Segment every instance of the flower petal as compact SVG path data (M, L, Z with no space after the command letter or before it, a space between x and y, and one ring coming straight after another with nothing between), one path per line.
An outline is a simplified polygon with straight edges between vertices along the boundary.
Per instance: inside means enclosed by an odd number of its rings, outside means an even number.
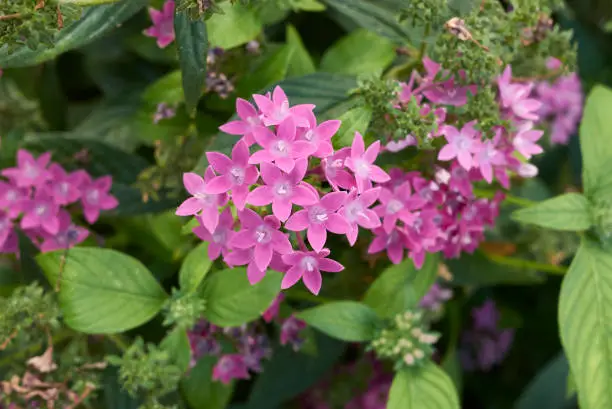
M302 231L309 227L308 210L300 210L292 215L285 224L285 228L290 231Z
M191 195L195 195L199 193L203 193L205 188L205 182L203 178L199 175L195 173L190 172L183 174L183 183L186 189Z

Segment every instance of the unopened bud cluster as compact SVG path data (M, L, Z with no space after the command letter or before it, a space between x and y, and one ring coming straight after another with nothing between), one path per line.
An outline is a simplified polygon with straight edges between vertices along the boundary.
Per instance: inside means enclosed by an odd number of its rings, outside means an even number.
M380 359L395 360L395 369L398 370L405 367L419 366L430 358L433 352L433 346L439 338L439 334L427 330L423 318L422 312L418 312L406 311L408 312L396 315L388 327L382 330L377 337L373 340L368 349L373 350Z
M202 300L197 293L184 293L178 290L174 290L170 299L166 302L165 309L165 318L164 325L170 326L175 325L182 328L190 328L194 326L202 316L206 308L205 300Z

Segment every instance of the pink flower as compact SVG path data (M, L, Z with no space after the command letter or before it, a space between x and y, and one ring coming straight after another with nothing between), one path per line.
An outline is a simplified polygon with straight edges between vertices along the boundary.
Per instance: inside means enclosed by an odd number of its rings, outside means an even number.
M255 143L255 141L253 133L256 128L262 126L263 123L258 112L252 104L241 98L237 98L236 103L236 110L240 120L231 121L221 126L219 129L224 132L233 135L242 135L245 142L250 146Z
M289 219L285 225L286 229L292 231L301 231L307 229L307 237L310 244L315 251L322 251L327 238L327 230L333 233L340 234L347 234L350 228L348 223L343 216L339 215L337 211L345 202L347 198L346 192L332 192L327 194L316 203L305 209L298 211L293 215Z
M284 289L290 288L302 279L305 285L313 294L318 295L322 284L322 280L321 271L332 272L341 272L344 268L341 264L333 260L325 258L331 253L327 248L319 252L307 252L299 251L289 254L283 255L283 261L291 266L285 275L282 281L281 288Z
M338 120L330 120L323 122L317 126L316 122L316 118L313 112L309 112L308 118L309 122L309 128L304 129L299 138L301 140L305 140L312 146L313 156L320 158L325 158L333 154L333 147L331 141L332 136L336 134L342 122Z
M465 105L468 99L468 92L472 95L476 95L477 87L475 86L456 86L452 77L451 79L438 83L423 90L423 94L432 102L438 104L449 105L459 107Z
M36 159L27 151L23 149L20 149L17 154L17 167L4 169L1 173L14 182L17 187L23 187L40 186L50 179L51 175L46 168L52 155L48 152L41 155Z
M426 203L423 199L416 195L411 194L410 182L405 182L392 191L383 187L381 191L378 200L382 203L373 209L381 217L383 217L383 227L388 234L395 228L398 220L400 220L407 224L411 224L416 216L411 211L421 208Z
M248 369L244 359L244 356L240 354L228 354L220 357L217 363L213 368L212 379L216 381L220 381L225 384L229 384L234 379L249 379Z
M491 183L493 179L493 165L499 166L505 164L505 160L503 154L497 150L494 141L488 140L482 143L480 151L474 156L474 164L480 171L484 179L489 183Z
M349 223L349 229L346 235L351 246L356 243L358 232L358 225L367 229L373 229L379 227L381 223L379 218L374 211L368 208L378 199L381 188L377 187L364 191L360 196L355 189L351 191L343 207L339 210L339 214Z
M528 160L533 155L542 153L544 149L535 143L537 141L542 137L543 131L532 129L534 123L530 122L525 122L518 127L518 133L514 137L512 142L515 149Z
M183 176L183 184L187 190L193 197L189 198L182 203L176 211L176 214L180 216L194 215L199 214L202 225L211 232L215 232L219 218L219 214L218 209L226 204L228 200L227 194L210 194L205 192L206 188L206 182L212 180L215 176L213 169L210 165L206 170L204 179L200 176L194 173L185 173Z
M236 233L230 240L230 245L235 248L240 249L247 249L254 247L253 261L260 271L265 271L270 264L274 252L285 254L292 252L292 246L287 236L279 231L280 223L276 217L272 216L267 216L263 219L257 213L248 208L243 210L238 214L241 222L241 230Z
M285 93L280 86L276 86L271 97L257 94L253 95L254 100L263 116L263 121L265 126L278 125L288 118L292 118L294 123L298 126L303 127L309 127L308 113L313 111L315 106L311 104L298 105L290 107L288 99Z
M247 265L247 277L252 286L265 277L267 269L260 269L254 261L255 253L255 246L247 249L234 249L228 254L224 256L224 260L227 265L231 267ZM282 261L281 257L278 253L274 253L271 260L269 267L276 271L282 272L286 270L285 265Z
M0 207L6 211L11 219L16 218L21 213L24 202L28 197L27 190L23 188L18 188L12 184L0 181Z
M350 155L350 148L343 148L337 151L332 155L322 160L322 165L325 176L327 180L334 190L341 188L348 190L355 186L355 178L350 173L345 170L346 166L345 164L346 160Z
M383 183L390 180L390 176L374 163L380 151L380 141L376 141L365 150L364 141L362 135L356 131L351 148L351 153L350 157L346 159L346 166L354 172L358 191L360 193L372 187L372 181L379 183Z
M34 198L28 201L24 205L24 215L21 221L21 227L24 229L32 229L40 227L50 234L54 235L59 232L60 222L58 217L59 207L54 201L52 197L40 189L35 195Z
M19 247L18 236L14 229L11 229L8 234L8 236L5 241L3 245L0 246L0 254L12 254L19 255Z
M174 0L167 0L164 4L162 9L160 11L149 7L149 12L153 25L153 26L145 30L144 34L149 37L157 38L157 44L159 48L164 48L174 41L175 37L174 24L174 16L175 4Z
M282 173L276 166L266 163L262 163L261 168L261 176L266 185L258 187L248 194L247 203L257 206L265 206L272 203L273 214L281 221L286 221L290 216L292 209L292 204L294 203L300 206L306 206L315 204L318 200L318 196L314 190L306 183L302 181L305 175L307 169L308 163L306 159L301 159L296 161L296 165L290 173Z
M83 180L81 202L83 206L85 219L92 225L98 218L101 210L109 210L118 206L118 202L116 198L109 193L112 183L112 176L104 176L92 181L92 180L88 174L83 174Z
M61 211L59 214L59 230L57 234L53 235L44 235L44 240L40 248L42 252L48 252L56 250L71 248L85 240L89 236L89 231L82 227L73 224L69 213L65 211Z
M417 139L412 135L408 134L404 139L389 141L385 147L387 151L395 153L405 149L409 146L414 146L418 145Z
M469 170L474 164L474 160L473 155L479 152L481 148L480 133L474 127L477 121L472 121L465 124L459 132L455 127L448 125L444 126L441 130L447 140L448 144L443 147L439 153L438 160L448 161L457 158L458 162L464 169Z
M540 116L536 113L540 108L542 104L537 99L528 98L534 85L532 84L511 84L512 72L509 64L498 79L498 84L501 102L501 106L507 109L515 116L521 119L528 120L538 120Z
M10 235L13 233L13 224L10 217L4 212L0 210L0 248L4 247L5 244Z
M80 187L86 176L86 172L82 171L76 171L69 174L58 164L53 163L49 168L49 171L51 175L51 184L46 187L48 191L58 205L66 205L78 201L81 196L81 192Z
M268 308L262 315L262 317L264 321L269 323L273 321L278 315L279 314L280 306L285 297L284 293L280 293L274 300L273 302Z
M388 233L382 228L378 228L373 230L373 231L376 236L371 243L368 249L368 254L372 254L380 252L386 249L388 256L392 263L399 264L402 260L404 256L404 252L406 245L406 239L402 230L396 228Z
M314 152L313 146L307 141L301 141L295 140L296 136L296 127L293 119L288 118L278 126L276 135L266 127L260 127L254 130L254 136L257 143L264 148L254 153L249 160L249 164L270 163L274 163L282 170L287 173L292 172L296 159L301 158L306 158Z
M211 260L215 260L222 254L224 258L229 252L230 249L228 245L229 241L234 233L233 228L234 220L230 208L225 208L219 217L217 208L214 211L217 221L211 235L211 230L206 226L204 218L206 211L196 219L200 222L200 226L194 227L193 232L194 234L204 241L209 243L208 248L208 255ZM209 210L208 213L213 213L213 210Z
M301 347L304 341L302 334L303 330L307 327L306 323L292 315L281 323L280 341L281 345L285 345L290 344L294 351L298 351Z
M254 184L258 178L258 172L256 167L248 164L249 158L249 150L245 141L240 141L233 147L231 159L219 152L207 152L206 155L209 162L212 167L220 176L216 176L206 183L205 192L209 194L220 194L225 193L231 190L231 196L234 203L239 210L245 209L244 208L250 185Z

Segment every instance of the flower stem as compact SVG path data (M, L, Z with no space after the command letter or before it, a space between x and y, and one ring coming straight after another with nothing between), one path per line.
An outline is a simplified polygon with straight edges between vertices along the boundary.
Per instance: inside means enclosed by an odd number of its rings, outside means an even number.
M529 207L538 203L532 200L519 197L508 194L505 194L505 198L503 202L510 205L515 205L521 207ZM476 189L476 188L472 190L477 197L493 199L495 192L487 190L481 189Z
M498 264L525 269L531 269L540 271L556 275L564 275L567 271L567 267L548 264L512 257L508 257L484 253L487 258L491 261Z

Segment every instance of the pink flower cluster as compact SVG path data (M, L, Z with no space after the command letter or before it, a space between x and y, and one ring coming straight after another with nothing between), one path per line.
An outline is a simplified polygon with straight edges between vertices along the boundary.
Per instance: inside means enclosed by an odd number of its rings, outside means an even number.
M285 297L281 292L267 310L261 315L265 322L269 323L275 321L280 325L280 345L290 345L294 351L298 352L301 348L305 340L302 333L307 326L305 322L292 315L282 320L279 316L279 312L281 304Z
M153 25L145 30L144 34L149 37L155 38L159 48L165 48L171 44L175 39L174 21L175 1L173 0L167 0L160 11L150 7L149 12Z
M18 253L18 237L15 229L17 225L43 252L69 248L83 241L89 234L88 230L73 223L70 212L71 207L80 202L85 220L91 224L95 223L101 211L115 208L118 204L116 198L109 194L113 179L108 175L94 180L84 169L68 173L59 164L50 162L51 154L47 152L35 159L27 150L19 150L17 154L17 167L4 169L0 172L6 179L0 181L0 253Z

